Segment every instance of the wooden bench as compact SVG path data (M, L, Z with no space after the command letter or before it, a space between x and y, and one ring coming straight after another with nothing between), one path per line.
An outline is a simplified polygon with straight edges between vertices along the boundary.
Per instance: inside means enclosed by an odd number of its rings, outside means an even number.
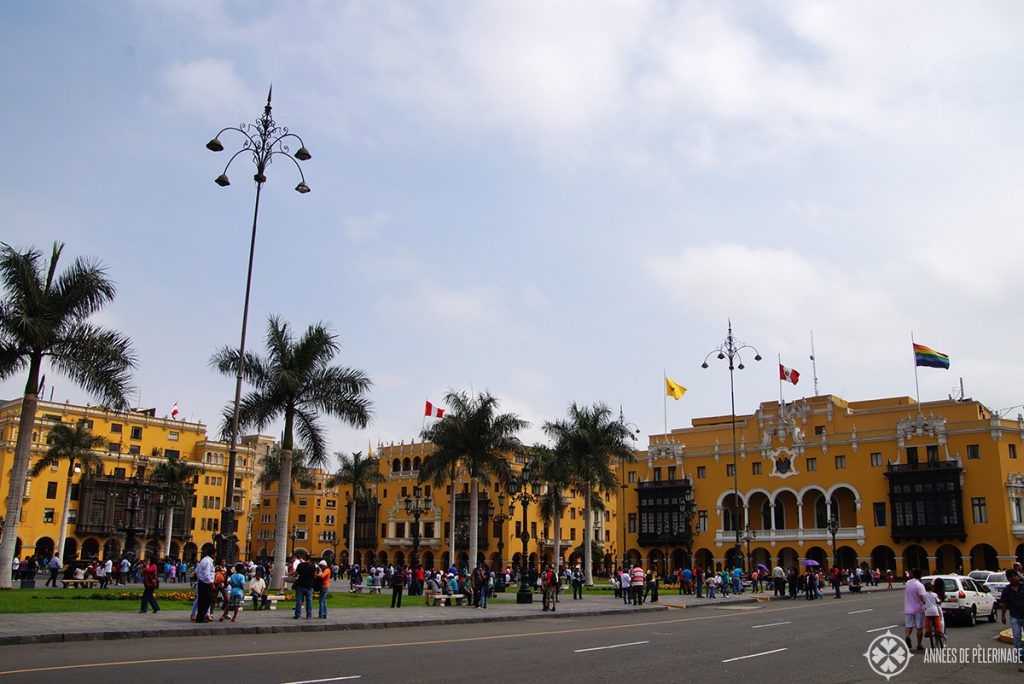
M95 579L67 579L61 580L63 588L74 587L83 587L87 588L98 587L99 581Z
M369 594L373 593L382 594L382 587L375 585L357 585L350 588L349 593L362 593L365 588Z
M286 597L283 595L267 595L267 599L269 603L269 610L276 610L277 606L276 605L278 601L284 601Z

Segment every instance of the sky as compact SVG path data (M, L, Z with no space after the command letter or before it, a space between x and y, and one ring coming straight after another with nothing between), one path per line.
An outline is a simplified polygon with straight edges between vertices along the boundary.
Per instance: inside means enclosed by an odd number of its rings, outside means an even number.
M813 330L819 391L853 400L915 395L911 337L952 357L950 370L920 369L921 400L943 399L960 389L996 410L1024 403L1024 359L1016 352L1024 321L1014 306L1024 284L1021 192L1024 100L1024 5L1013 2L466 2L158 0L11 2L0 26L0 113L5 129L5 163L0 166L0 241L22 248L65 242L65 257L98 257L118 284L118 297L96 319L131 336L138 359L135 405L212 424L233 395L234 379L216 374L207 362L217 348L238 343L255 187L244 156L229 168L230 188L213 184L240 138L222 135L228 153L213 154L203 145L222 128L256 120L272 83L274 119L302 137L313 156L301 166L312 193L295 193L299 173L286 159L271 165L261 198L248 349L261 350L268 316L276 313L300 331L315 321L328 324L342 345L337 364L364 370L372 380L373 421L364 431L325 417L332 452L419 438L425 399L440 404L446 390L489 391L532 425L520 438L543 442L542 423L564 417L569 403L606 403L641 430L640 445L666 425L663 372L690 391L667 405L668 429L689 426L691 418L730 413L727 365L705 356L724 342L728 325L765 358L735 375L736 411L744 414L779 396L777 359L801 372L799 384L783 388L786 401L815 394L809 343ZM70 381L50 373L54 401L90 402ZM0 398L20 397L24 376L0 382Z

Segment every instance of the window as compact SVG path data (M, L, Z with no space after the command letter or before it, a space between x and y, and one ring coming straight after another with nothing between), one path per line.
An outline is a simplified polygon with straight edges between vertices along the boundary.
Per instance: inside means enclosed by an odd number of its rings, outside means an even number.
M677 466L668 466L668 480L673 481L671 480L676 480L677 472Z
M171 441L178 441L179 439L179 432L175 431L169 431L168 436L168 440Z
M929 463L934 463L938 462L939 453L937 445L928 445L926 448L926 458Z
M396 538L404 538L406 535L406 524L403 522L399 522L395 524L395 534Z
M706 466L698 466L697 469L697 478L700 479L704 479L706 476Z
M838 470L845 469L846 465L846 459L845 455L835 455L835 468Z
M806 470L809 472L816 471L817 467L817 461L816 457L810 457L806 459Z
M325 507L329 509L335 509L337 504L337 501L333 499L327 499L326 502Z
M1009 444L1009 456L1012 460L1017 458L1017 454L1016 445L1014 444Z
M120 444L115 442L107 442L107 451L117 453L120 451Z
M80 422L85 429L92 430L94 427L94 422L90 419L82 419Z
M110 432L114 434L121 434L123 429L122 424L112 423L110 427Z
M264 499L262 503L263 506L270 506L271 504L271 500L269 499Z
M908 464L912 467L916 467L918 463L918 458L917 447L907 447L907 458Z
M388 491L385 487L382 491L383 491L383 497L385 500L388 496ZM449 493L450 495L450 492Z
M380 537L382 538L386 538L387 536L387 523L381 523L380 528Z
M298 504L300 506L306 506L308 501L307 499L299 499Z
M126 474L126 469L123 467L116 467L114 470L114 477L116 478L123 479Z
M1019 523L1024 522L1024 499L1015 496L1012 500L1012 508L1013 522Z
M315 523L316 525L320 525L321 521L321 516L317 515L315 517Z
M871 461L871 467L878 467L882 466L882 454L879 452L873 452L870 457Z
M819 425L814 427L814 434L819 436L825 434L825 426L821 425Z
M973 522L977 524L982 524L987 523L987 510L985 497L974 497L971 499L973 518Z
M660 482L662 478L662 471L661 467L655 467L653 470L653 478L655 482Z
M967 447L967 458L970 460L980 459L980 448L978 444L968 444Z
M43 520L44 523L54 523L54 511L53 507L44 509Z
M876 502L873 505L874 521L875 527L885 527L887 523L886 519L887 513L887 508L885 502Z
M403 497L407 497L408 495L407 487L406 486L402 486L400 496Z
M68 509L68 520L69 524L75 524L77 521L77 509Z
M325 516L325 524L331 526L335 525L335 522L336 516L332 514L330 514Z
M141 453L140 446L138 445L130 445L129 448L129 454L135 455L139 455Z
M424 488L424 492L425 496L431 496L431 486L427 484ZM496 487L497 485L499 483L496 483Z
M726 467L726 475L730 477L734 476L736 472L735 465L736 464L727 464Z
M575 521L576 517L576 509L574 508L570 508L570 519Z
M142 440L142 428L134 425L131 429L130 438L133 440Z
M628 533L636 533L637 529L637 513L628 513Z
M176 460L180 458L180 451L173 449L164 449L164 456L169 460Z
M762 472L762 466L761 462L752 462L752 475L760 475Z
M570 531L570 540L575 542L576 538L576 528L571 528Z
M605 533L605 542L610 542L610 531L606 530Z
M76 501L79 499L79 495L80 485L76 483L77 484L72 484L71 489L71 494L70 498L72 501Z
M434 537L434 522L425 522L424 525L424 537L430 538ZM497 530L493 536L499 537L501 536L500 529L500 525L497 525L495 529Z
M47 482L46 499L56 499L57 493L57 482Z
M304 514L299 514L298 517L298 522L301 523L305 523L306 521L306 515Z
M628 483L633 484L637 483L637 475L636 471L631 471L629 472L628 473Z
M698 512L697 533L707 532L708 528L708 510L699 510Z

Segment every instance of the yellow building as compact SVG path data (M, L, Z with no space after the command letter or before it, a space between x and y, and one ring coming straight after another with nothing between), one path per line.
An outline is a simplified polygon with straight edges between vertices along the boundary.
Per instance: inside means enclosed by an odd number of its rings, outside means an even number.
M73 478L67 542L63 559L116 557L126 547L126 527L133 527L134 549L162 549L167 510L161 505L163 488L146 477L158 463L174 456L200 465L205 469L194 481L192 499L175 508L170 555L192 561L201 549L211 544L219 528L228 467L228 444L208 440L204 424L155 417L155 410L119 412L100 407L77 406L67 403L39 402L32 440L32 462L46 453L48 432L56 423L75 424L83 420L94 435L107 439L99 473L76 473ZM59 538L66 484L66 464L62 464L26 481L16 554L50 556ZM254 451L260 439L251 437L238 450L234 503L238 524L237 538L245 540L254 476ZM20 415L21 399L0 403L0 495L6 503Z
M704 566L733 565L738 530L741 552L755 564L795 566L805 558L829 566L835 553L843 567L865 566L899 573L917 567L931 573L1003 567L1024 556L1024 472L1020 458L1024 419L1006 420L975 400L918 403L907 397L851 402L827 394L781 405L777 402L762 403L755 413L736 417L736 450L734 446L730 415L694 419L691 427L651 436L648 449L623 468L620 510L628 511L617 534L625 540L626 556L663 569L666 556L671 570L687 561L686 504L691 500L693 564ZM835 539L828 525L835 518Z
M314 490L295 490L289 513L288 554L297 549L347 565L350 557L364 568L376 563L408 564L411 560L415 519L405 511L405 499L418 484L420 465L433 449L431 443L413 442L383 446L379 449L380 471L387 481L374 487L372 503L358 505L355 554L348 549L348 516L352 499L350 488L326 489L327 476L319 472ZM497 482L480 486L479 557L496 567L522 562L522 505L515 504L510 516L511 500ZM426 481L421 493L432 498L432 508L419 519L419 553L421 564L428 569L450 566L452 484L439 488ZM253 520L252 554L256 557L272 557L275 553L276 488L264 492ZM555 555L553 523L542 520L538 503L528 505L527 526L530 538L526 550L529 564L534 567L540 562L553 562ZM456 558L461 568L468 566L469 479L462 475L454 482ZM559 555L564 561L583 540L583 499L576 492L566 492L569 503L561 522ZM602 543L609 564L617 551L613 534L616 511L615 492L606 493L604 511L595 511L594 538ZM512 461L514 471L522 465L521 459Z

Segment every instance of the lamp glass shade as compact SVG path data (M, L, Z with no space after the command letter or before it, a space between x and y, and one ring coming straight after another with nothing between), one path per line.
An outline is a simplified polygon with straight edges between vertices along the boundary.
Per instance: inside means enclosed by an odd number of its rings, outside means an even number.
M220 152L224 149L223 145L218 138L214 138L209 141L206 145L207 149L214 152Z
M298 184L294 189L301 194L308 194L311 190L307 184L303 181Z
M222 187L226 187L230 185L230 182L226 174L222 174L216 178L215 181L216 184Z
M295 152L294 156L297 160L302 161L306 161L311 159L311 155L308 149L302 146Z
M762 358L760 354L756 354L754 360L759 362L760 360L761 362Z

